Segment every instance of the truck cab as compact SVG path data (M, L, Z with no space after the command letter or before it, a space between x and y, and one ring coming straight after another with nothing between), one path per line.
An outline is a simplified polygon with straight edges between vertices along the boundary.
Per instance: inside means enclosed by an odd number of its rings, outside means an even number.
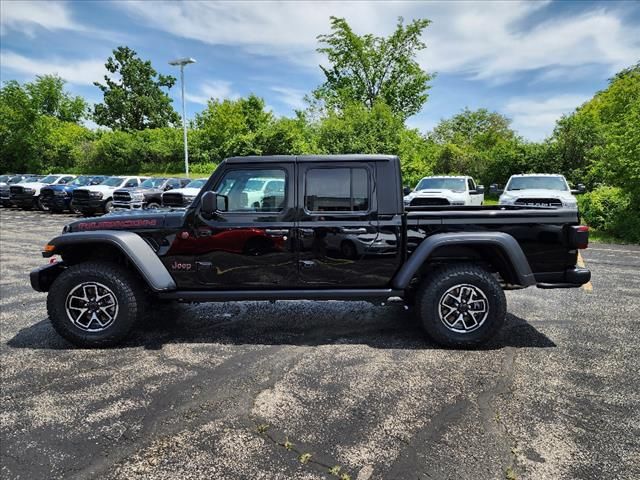
M404 206L399 158L385 155L309 156L235 157L224 160L184 209L153 210L78 220L66 226L63 233L46 244L43 255L58 260L31 273L33 289L48 292L48 313L56 330L74 344L84 346L113 345L123 340L149 304L158 300L186 302L218 302L250 300L364 300L383 303L397 297L416 313L430 339L444 346L473 347L490 340L501 327L507 311L504 290L530 287L549 288L578 287L590 280L590 272L577 265L578 250L587 246L589 229L579 225L577 211L531 207Z

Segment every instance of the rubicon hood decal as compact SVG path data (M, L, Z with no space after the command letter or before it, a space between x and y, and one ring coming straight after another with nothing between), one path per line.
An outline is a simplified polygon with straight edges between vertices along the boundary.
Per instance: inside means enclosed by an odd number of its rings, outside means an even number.
M82 221L72 224L71 227L73 231L103 230L110 229L129 229L152 228L156 228L162 224L162 218L143 218L135 219L131 219L109 219L89 221Z

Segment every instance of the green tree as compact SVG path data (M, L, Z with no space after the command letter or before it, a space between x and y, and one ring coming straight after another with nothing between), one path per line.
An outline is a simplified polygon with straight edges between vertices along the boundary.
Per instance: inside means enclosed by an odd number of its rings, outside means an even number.
M399 18L395 32L387 38L379 37L370 34L356 35L344 18L331 17L331 34L319 35L318 40L322 45L317 51L327 55L330 67L321 67L325 75L325 82L312 93L313 100L324 104L331 109L342 109L353 103L360 103L370 109L382 100L390 107L392 112L404 119L418 112L428 99L427 90L432 76L423 70L415 59L418 52L427 47L421 39L422 32L431 22L426 19L418 19L405 26L402 18Z
M34 82L26 83L24 87L31 100L32 106L37 114L50 116L66 122L78 123L86 117L88 108L87 102L81 96L73 96L64 90L65 81L57 75L45 75L43 76L37 76Z
M171 99L163 88L169 89L175 84L176 80L173 76L158 74L149 61L140 60L135 51L127 47L118 47L107 60L105 66L110 75L104 77L105 84L94 83L103 93L104 98L103 102L94 106L93 116L96 123L116 130L131 131L171 126L179 123L180 118L173 108Z
M193 125L199 131L198 140L198 148L202 151L204 156L203 160L209 162L217 162L227 157L237 155L262 154L257 135L273 121L273 115L265 110L264 100L254 95L248 97L235 100L223 100L211 99L205 110L196 115Z

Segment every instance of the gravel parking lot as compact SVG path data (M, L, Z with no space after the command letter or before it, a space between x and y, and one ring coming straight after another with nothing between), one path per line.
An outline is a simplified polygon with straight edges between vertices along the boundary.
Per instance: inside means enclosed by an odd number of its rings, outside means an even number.
M71 216L2 209L0 213L1 310L0 357L2 380L0 421L2 478L141 478L320 479L324 478L379 479L640 478L640 247L595 244L582 255L593 274L592 289L510 291L507 326L488 348L475 351L442 350L426 340L408 314L398 307L376 307L363 302L251 302L157 308L151 320L138 328L132 340L120 349L76 350L55 334L46 318L45 295L31 291L27 272L44 262L39 253L43 243L58 233Z

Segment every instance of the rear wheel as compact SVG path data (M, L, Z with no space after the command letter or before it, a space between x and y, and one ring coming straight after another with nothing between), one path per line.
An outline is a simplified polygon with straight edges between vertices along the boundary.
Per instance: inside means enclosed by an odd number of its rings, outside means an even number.
M143 316L146 305L146 295L138 278L125 268L110 262L86 262L68 268L53 282L47 298L47 308L50 320L55 330L63 337L73 344L80 347L107 347L117 344L126 338L134 324Z
M417 312L425 331L433 340L442 345L454 347L471 347L481 345L493 337L503 325L506 317L506 298L501 286L491 273L475 265L451 265L436 271L421 284L416 300Z

